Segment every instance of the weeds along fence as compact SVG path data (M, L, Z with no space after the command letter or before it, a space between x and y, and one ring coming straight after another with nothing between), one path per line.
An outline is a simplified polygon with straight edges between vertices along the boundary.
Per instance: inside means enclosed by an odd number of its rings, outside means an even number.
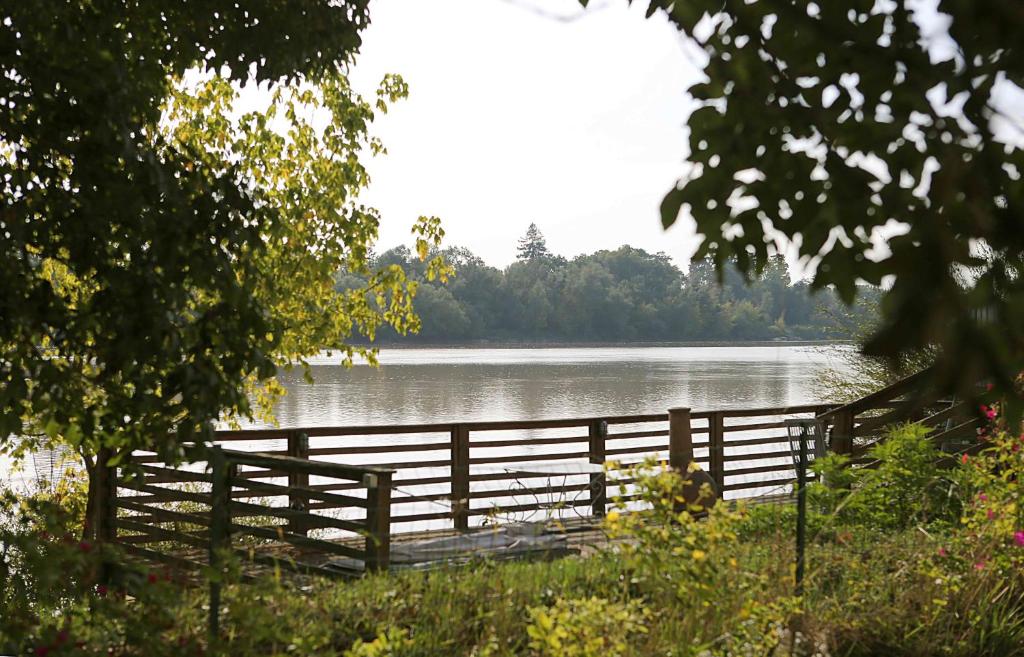
M833 407L815 403L804 406L704 411L681 408L659 414L548 420L222 431L208 460L175 467L160 463L154 454L136 452L130 465L113 470L107 505L108 536L137 556L193 568L210 562L212 550L231 550L260 565L320 573L326 560L342 557L357 571L388 567L391 538L414 531L461 531L491 524L544 520L589 520L603 516L612 503L639 504L630 467L653 458L683 471L693 460L711 476L718 497L729 499L787 492L795 476L784 420L813 417Z

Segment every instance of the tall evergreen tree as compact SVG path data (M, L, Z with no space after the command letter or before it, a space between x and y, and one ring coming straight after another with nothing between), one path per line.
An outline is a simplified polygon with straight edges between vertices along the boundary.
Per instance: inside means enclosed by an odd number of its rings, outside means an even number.
M517 259L521 261L527 261L550 257L551 254L546 245L546 241L539 229L535 223L531 223L524 237L519 240L518 245L518 254Z

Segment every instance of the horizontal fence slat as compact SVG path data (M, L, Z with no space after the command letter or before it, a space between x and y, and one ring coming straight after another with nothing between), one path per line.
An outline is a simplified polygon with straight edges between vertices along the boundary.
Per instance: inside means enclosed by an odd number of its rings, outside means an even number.
M127 518L118 518L115 522L116 528L132 530L147 536L147 542L176 542L200 548L207 548L209 544L207 539L201 537L140 522ZM118 537L118 541L122 540Z
M536 495L586 491L590 489L589 483L582 483L543 487L538 487L517 489L513 488L471 491L469 499L490 499L506 497L513 497L525 495Z
M204 472L198 472L183 470L167 467L137 464L128 467L156 477L167 477L166 483L177 482L197 482L210 483L212 480L211 474ZM152 481L147 476L147 480L151 483L165 483Z
M252 526L238 523L232 521L230 527L232 534L241 534L290 544L297 547L364 560L365 555L363 551L335 542L311 538L283 530L283 526L277 526L273 528Z
M209 512L193 513L187 513L169 510L132 502L130 498L118 497L115 502L117 507L128 510L136 511L164 521L173 522L180 522L200 525L205 527L209 527Z
M234 463L272 469L287 472L294 472L359 481L367 474L386 474L387 470L378 466L352 466L322 461L314 461L295 457L271 455L233 450L223 450L225 456L229 463Z
M391 524L400 524L414 522L434 520L443 520L450 519L453 515L448 511L436 512L411 515L400 515L391 517Z
M332 517L311 514L306 511L292 509L285 507L272 507L236 501L232 501L229 506L233 517L273 517L300 521L304 525L314 523L321 527L331 527L358 533L367 531L366 524Z
M536 454L490 457L485 457L469 458L469 465L513 463L535 461L561 460L587 458L590 454L587 451L578 452L549 454Z
M485 508L470 508L467 513L471 516L502 515L509 513L514 513L526 511L553 510L586 506L590 506L591 502L588 498L587 500L570 500L553 504L543 503L523 504L504 506L498 505L489 509Z
M385 453L431 451L448 450L451 446L450 442L442 443L405 444L387 445L373 445L346 447L336 447L312 448L307 451L310 456Z
M325 505L317 508L345 507L350 506L365 508L367 503L365 498L325 492L315 487L286 486L282 485L262 482L254 482L233 477L229 479L232 486L238 486L253 494L268 493L273 496L288 496L295 495L325 502ZM232 491L232 496L235 497L239 491Z
M589 440L589 436L575 436L571 437L558 437L530 438L499 440L475 441L471 440L470 444L471 448L486 448L516 446L526 446L556 444L566 444L586 442Z
M723 457L723 462L729 462L751 460L760 460L772 458L792 458L792 452L787 451L780 451L757 453L748 453L727 455Z
M608 434L606 437L607 440L627 439L657 437L668 437L669 433L668 430L656 430L652 431L643 431L627 432L612 434Z
M735 433L749 431L785 428L786 426L785 421L775 421L773 422L768 422L747 424L727 425L723 427L725 433Z

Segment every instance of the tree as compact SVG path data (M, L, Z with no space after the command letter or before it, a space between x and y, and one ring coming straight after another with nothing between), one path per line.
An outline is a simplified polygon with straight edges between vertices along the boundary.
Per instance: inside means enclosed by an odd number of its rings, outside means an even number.
M0 173L4 190L0 221L0 447L18 450L46 440L64 440L80 451L91 474L142 446L170 459L185 458L187 445L206 442L222 413L252 414L251 385L271 381L277 366L295 363L324 347L357 353L346 341L353 332L371 336L384 323L405 331L418 325L410 303L415 290L398 267L369 270L366 253L377 232L377 214L353 201L368 179L357 155L384 150L367 132L374 114L406 94L401 79L387 77L372 105L351 91L344 76L368 19L366 0L340 4L319 0L205 4L201 7L111 1L99 3L7 4L0 20ZM272 95L266 111L236 112L237 84L261 83ZM416 226L420 256L442 235L435 219L425 219ZM358 291L334 287L334 275L341 269L360 274L367 283ZM12 447L10 434L32 438ZM443 277L444 265L436 261L430 272Z
M857 295L859 282L886 284L881 323L863 346L867 354L896 358L933 345L940 347L935 381L949 390L971 395L977 380L987 378L1008 393L1023 364L1024 345L1024 219L1021 215L1024 162L1019 119L1005 114L1007 106L1024 81L1024 59L1020 38L1024 16L1013 3L940 0L937 13L911 2L776 2L651 0L649 12L663 10L707 55L706 78L689 89L699 106L689 117L690 172L665 196L660 212L667 227L684 211L692 215L703 238L698 256L713 252L720 270L732 258L747 275L765 264L779 235L797 245L804 261L814 266L813 288L834 286L848 303ZM875 248L877 239L888 235L888 252Z
M526 234L518 241L518 260L525 261L548 258L552 255L547 248L545 239L535 223L531 223L527 230Z

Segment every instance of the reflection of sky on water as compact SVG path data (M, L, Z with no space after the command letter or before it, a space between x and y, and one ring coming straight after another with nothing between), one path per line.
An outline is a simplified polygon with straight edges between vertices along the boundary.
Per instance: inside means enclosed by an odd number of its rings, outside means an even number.
M313 360L314 385L306 384L299 370L280 375L290 394L278 405L277 416L281 426L341 425L556 418L662 412L675 405L701 409L792 405L822 400L814 388L816 372L830 363L827 355L817 348L786 346L756 347L723 347L516 349L435 349L383 350L379 370L361 364L347 370L328 357Z

